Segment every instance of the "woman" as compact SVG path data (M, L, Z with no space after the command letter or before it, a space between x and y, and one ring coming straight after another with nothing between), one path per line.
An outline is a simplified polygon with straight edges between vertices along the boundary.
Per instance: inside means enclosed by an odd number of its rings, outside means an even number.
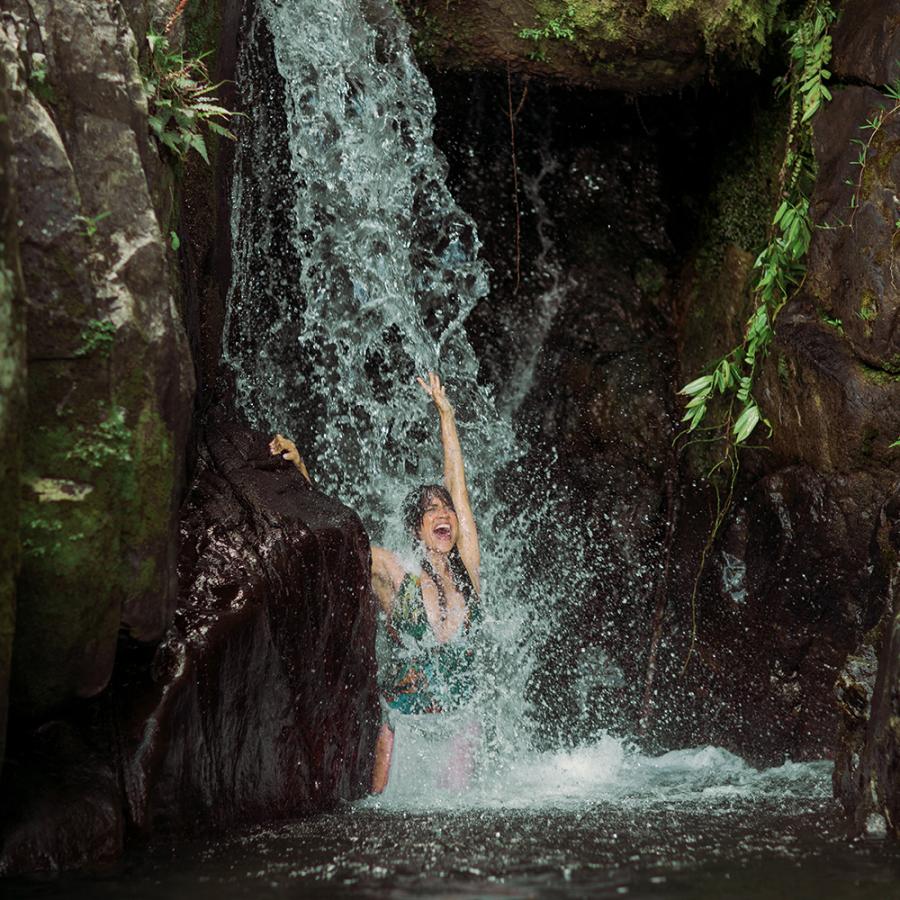
M465 703L473 691L471 676L473 653L468 641L470 629L480 619L480 552L477 531L469 500L454 411L436 373L429 373L428 380L416 379L438 409L444 461L444 485L424 485L412 491L404 503L404 521L417 548L418 566L410 570L394 552L372 545L372 585L384 615L384 624L390 650L379 676L388 719L394 713L409 715L446 712ZM468 782L474 763L475 730L471 726L458 732L451 741L450 762L442 780L446 786L460 788ZM390 721L383 722L377 739L371 792L380 794L387 785L394 738ZM270 451L290 459L309 478L295 445L278 434L270 444Z

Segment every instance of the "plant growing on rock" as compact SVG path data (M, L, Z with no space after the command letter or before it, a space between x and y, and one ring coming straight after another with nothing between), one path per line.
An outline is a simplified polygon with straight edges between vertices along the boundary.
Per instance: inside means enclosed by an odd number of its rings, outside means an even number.
M204 60L209 54L205 53L195 58L186 57L183 52L171 50L167 36L152 31L146 36L150 51L149 70L143 80L150 110L149 125L160 144L182 159L193 149L209 164L209 157L202 131L204 127L212 133L234 140L235 136L225 125L235 114L219 104L213 93L223 83L211 84Z
M82 331L80 336L81 344L74 354L78 357L86 357L96 352L104 358L109 356L115 336L116 326L112 321L91 319Z
M131 461L130 447L131 441L131 433L125 422L125 410L118 405L108 410L106 417L90 430L80 425L78 437L67 454L68 459L80 461L92 468L98 469L103 467L108 460L117 459L127 463Z
M830 74L831 40L828 30L837 15L826 0L808 0L800 18L788 26L790 64L787 73L774 83L779 96L789 96L789 121L784 157L778 180L779 203L771 221L766 244L755 260L752 290L753 309L746 322L742 342L711 365L709 371L684 385L678 393L687 398L683 420L686 424L681 436L698 431L697 440L720 442L723 454L706 475L715 492L716 504L712 526L702 553L691 595L692 633L685 668L692 656L696 635L696 595L712 544L731 506L739 465L738 454L761 422L771 437L772 426L762 413L753 393L757 375L769 351L778 314L801 285L805 274L805 259L813 232L807 191L814 180L811 121L823 104L832 98L826 84ZM720 471L726 473L724 492L714 478ZM717 420L708 424L714 414Z

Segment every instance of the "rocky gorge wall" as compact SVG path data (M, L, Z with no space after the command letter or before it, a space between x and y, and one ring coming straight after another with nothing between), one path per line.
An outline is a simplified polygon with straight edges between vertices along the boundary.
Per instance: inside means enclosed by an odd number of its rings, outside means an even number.
M171 215L171 191L139 115L147 108L137 66L135 42L121 7L95 3L51 5L4 3L2 59L8 85L13 175L18 215L18 244L24 283L27 417L19 422L22 444L21 570L16 583L16 620L10 694L13 715L42 716L68 700L96 695L109 682L120 626L140 640L158 640L168 624L175 598L174 535L185 439L192 409L193 373L175 301L177 286L162 227Z
M564 635L549 643L534 695L556 698L541 714L554 732L573 714L559 698L577 698L586 653L601 661L586 699L592 723L640 733L652 748L719 743L761 764L839 754L839 767L853 756L842 748L837 680L868 698L873 688L875 627L889 606L896 559L885 540L900 468L900 451L889 446L900 435L895 257L896 120L891 117L873 145L853 228L815 229L804 287L782 311L758 394L775 436L743 456L733 507L713 546L694 603L690 594L716 501L703 476L715 461L707 446L675 442L681 403L673 392L738 342L750 307L748 280L774 211L788 113L761 81L735 76L707 89L698 84L666 106L644 96L618 105L610 95L543 88L535 79L539 70L569 84L589 81L586 70L570 74L579 34L546 37L546 59L522 59L527 41L505 22L506 50L474 43L467 22L491 14L497 4L482 3L453 30L453 13L428 6L441 31L422 21L418 36L432 65L438 100L468 91L468 136L494 122L492 140L482 144L454 129L452 112L441 140L450 150L452 176L477 222L494 275L492 301L478 306L469 321L475 344L488 360L510 358L516 312L549 303L534 384L522 407L520 431L532 434L541 466L554 459L555 478L569 485L603 559L594 591L574 603ZM833 98L814 119L815 187L810 201L816 225L849 221L855 138L874 110L893 106L879 88L898 76L897 20L890 4L843 3L834 29ZM550 3L517 6L514 19L549 17ZM506 68L495 82L455 74L458 70ZM517 217L521 219L521 280L515 275ZM512 165L521 184L518 211L513 206ZM869 671L865 687L847 674ZM514 113L516 163L508 114ZM694 631L691 664L682 672ZM510 373L500 362L497 383Z
M714 15L720 4L441 2L411 10L422 57L441 69L500 72L482 96L486 194L459 172L474 158L451 125L442 126L462 205L476 217L495 276L492 300L476 308L468 325L490 378L533 377L527 396L509 399L541 465L547 459L602 545L595 588L568 612L566 635L546 648L533 692L587 683L585 730L604 724L642 734L651 747L712 741L764 762L837 753L836 785L857 828L877 813L890 828L897 820L895 704L898 452L887 445L900 434L895 259L896 119L880 132L853 230L816 231L803 291L782 312L760 399L776 430L768 449L746 455L734 509L717 541L698 595L696 657L681 676L691 632L690 586L709 523L709 495L698 486L708 458L672 448L680 409L674 390L740 335L754 250L769 217L780 111L749 88L725 85L712 101L696 85L736 70L745 83L770 36L763 3L745 2L733 17ZM355 514L307 486L292 468L268 456L264 438L209 412L217 386L221 318L228 277L228 146L214 148L212 170L193 159L180 172L151 139L139 65L150 21L165 21L175 3L2 0L0 23L0 195L4 202L0 311L0 454L3 510L0 597L0 723L10 702L6 762L0 774L0 872L66 868L117 856L129 836L219 828L317 810L365 791L376 718L367 539ZM845 218L851 144L900 53L892 4L847 0L835 28L835 99L815 120L815 219ZM217 79L232 72L242 4L194 1L187 39L218 43ZM509 103L520 103L523 232L518 274L508 190ZM552 103L544 81L586 88L565 100L595 123L541 121ZM527 301L541 313L535 333L498 330L498 319ZM591 680L576 664L587 650L602 652L617 676ZM541 710L548 742L571 730L573 709ZM596 100L597 89L651 94L689 86L684 95ZM440 108L459 81L432 72ZM533 369L508 349L534 343ZM737 101L753 110L725 129ZM714 141L713 166L695 152ZM697 124L717 110L719 131ZM170 232L183 235L177 258Z
M127 839L221 828L310 812L365 793L377 714L372 656L374 607L368 585L368 540L355 514L309 487L292 466L268 455L267 438L241 428L227 406L208 416L218 373L218 330L227 278L228 148L209 143L212 168L194 154L181 161L156 143L148 123L148 33L162 33L176 2L11 2L0 3L0 100L8 117L0 120L0 189L3 195L3 267L0 280L0 441L4 496L0 596L0 732L9 722L0 787L0 874L79 867L117 858ZM218 69L233 65L242 3L197 3L170 27L169 41L193 54L219 44ZM195 404L195 367L200 377L202 415Z

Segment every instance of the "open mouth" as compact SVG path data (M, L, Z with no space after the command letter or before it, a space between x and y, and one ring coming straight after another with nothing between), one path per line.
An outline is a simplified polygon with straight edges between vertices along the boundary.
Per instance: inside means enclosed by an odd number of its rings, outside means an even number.
M451 535L451 529L450 525L446 524L439 524L433 529L434 533L437 537L444 538L449 538Z

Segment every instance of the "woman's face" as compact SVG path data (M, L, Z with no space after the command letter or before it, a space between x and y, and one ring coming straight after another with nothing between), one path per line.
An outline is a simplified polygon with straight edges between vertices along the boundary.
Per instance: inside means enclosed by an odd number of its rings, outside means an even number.
M419 538L428 550L447 553L452 549L458 539L458 519L455 510L439 496L435 495L428 500L418 533Z

